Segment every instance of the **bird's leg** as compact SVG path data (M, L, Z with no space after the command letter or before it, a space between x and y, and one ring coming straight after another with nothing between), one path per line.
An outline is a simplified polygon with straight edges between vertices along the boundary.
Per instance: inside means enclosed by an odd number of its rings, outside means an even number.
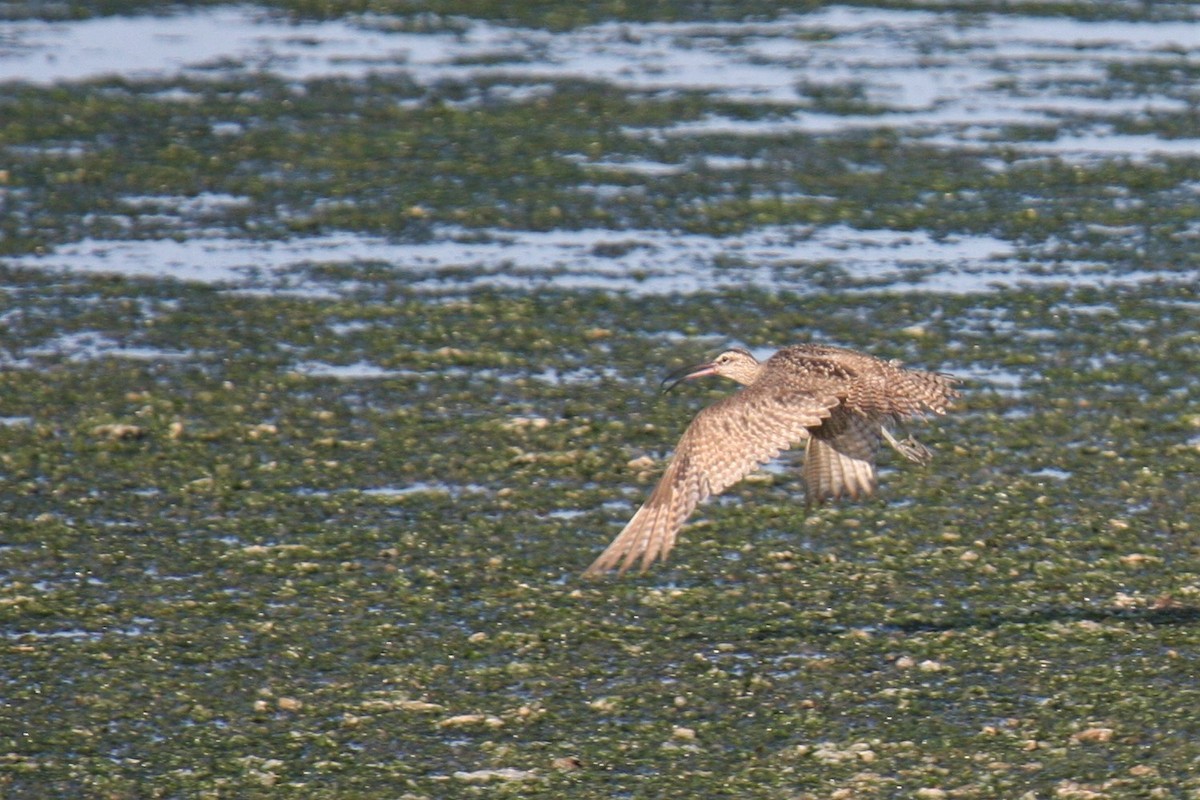
M885 439L890 446L907 459L915 463L926 465L932 460L932 452L924 445L911 436L901 441L896 439L886 427L882 427L881 431Z

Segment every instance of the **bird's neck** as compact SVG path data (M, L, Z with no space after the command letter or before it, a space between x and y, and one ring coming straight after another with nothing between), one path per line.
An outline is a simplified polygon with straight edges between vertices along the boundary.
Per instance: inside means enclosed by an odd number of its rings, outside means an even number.
M753 367L747 368L745 372L731 377L740 384L746 386L752 385L759 380L763 373L763 368L762 364L755 364Z

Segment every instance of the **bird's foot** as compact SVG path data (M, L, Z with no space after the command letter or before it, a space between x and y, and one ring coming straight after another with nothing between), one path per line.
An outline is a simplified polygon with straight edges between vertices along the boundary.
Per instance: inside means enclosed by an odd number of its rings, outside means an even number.
M910 436L903 440L898 440L884 427L882 432L889 445L905 458L915 463L926 465L932 460L933 455L929 448Z

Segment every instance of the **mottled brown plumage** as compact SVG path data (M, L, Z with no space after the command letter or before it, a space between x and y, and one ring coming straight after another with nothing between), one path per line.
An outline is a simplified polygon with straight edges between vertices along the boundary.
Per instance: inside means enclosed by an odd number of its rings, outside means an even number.
M665 472L652 494L613 542L584 573L592 577L616 568L622 574L640 560L641 571L670 552L682 525L698 503L736 483L755 468L802 442L807 443L803 474L809 504L847 497L854 499L870 495L876 488L875 461L882 439L908 459L923 464L931 458L928 449L911 439L897 441L886 425L928 411L942 415L956 396L956 379L944 374L906 369L897 361L884 361L856 351L824 345L804 344L783 348L762 364L743 348L728 349L711 362L691 367L674 383L706 375L721 375L744 385L744 389L702 410L686 429Z

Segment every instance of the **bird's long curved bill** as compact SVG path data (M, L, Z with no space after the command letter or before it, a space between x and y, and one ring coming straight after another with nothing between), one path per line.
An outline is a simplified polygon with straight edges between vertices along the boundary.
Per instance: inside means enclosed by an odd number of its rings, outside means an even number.
M682 382L715 373L716 365L711 362L689 366L673 372L662 381L662 390L665 395Z

